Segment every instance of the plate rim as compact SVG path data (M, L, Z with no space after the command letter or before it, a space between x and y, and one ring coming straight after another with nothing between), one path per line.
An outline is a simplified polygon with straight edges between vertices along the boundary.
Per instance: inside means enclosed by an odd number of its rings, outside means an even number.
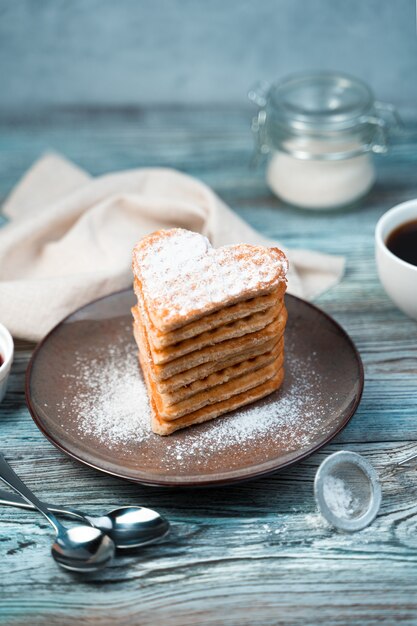
M125 288L105 295L90 301L74 310L57 323L36 346L32 354L26 370L25 379L25 400L32 419L39 430L49 442L66 455L81 464L108 475L126 480L133 483L151 487L184 488L215 487L232 485L258 479L294 465L307 458L325 446L331 441L347 426L360 404L364 388L364 368L361 356L353 340L347 332L332 316L316 305L290 293L286 293L285 297L297 300L313 309L332 323L344 337L351 349L358 367L359 379L359 389L353 405L337 428L325 437L316 445L301 454L295 459L280 463L273 460L267 461L268 467L263 469L263 465L258 465L259 470L243 476L233 476L226 478L207 477L199 481L194 475L192 481L187 481L186 477L180 477L180 480L169 480L169 475L165 475L162 480L152 480L145 477L135 478L116 471L104 468L81 457L54 438L43 425L32 403L30 389L31 374L37 357L51 335L71 317L79 311L98 302L107 298L133 292L132 288Z

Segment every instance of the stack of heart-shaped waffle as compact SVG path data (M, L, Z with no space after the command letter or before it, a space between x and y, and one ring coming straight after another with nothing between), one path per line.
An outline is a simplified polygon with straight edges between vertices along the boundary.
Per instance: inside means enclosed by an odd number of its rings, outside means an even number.
M161 230L144 238L136 245L133 255L134 288L139 303L133 309L135 338L139 348L139 357L149 394L152 413L152 431L162 435L168 435L181 428L208 420L269 394L281 385L283 378L283 336L287 315L283 300L286 286L287 259L281 250L243 244L214 249L204 236L182 229Z

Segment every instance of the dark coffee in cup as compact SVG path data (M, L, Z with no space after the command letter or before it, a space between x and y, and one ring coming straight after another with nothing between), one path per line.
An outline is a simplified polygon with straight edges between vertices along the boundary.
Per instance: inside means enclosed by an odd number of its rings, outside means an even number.
M396 256L402 260L413 265L417 266L417 218L399 225L389 234L385 243L388 249Z

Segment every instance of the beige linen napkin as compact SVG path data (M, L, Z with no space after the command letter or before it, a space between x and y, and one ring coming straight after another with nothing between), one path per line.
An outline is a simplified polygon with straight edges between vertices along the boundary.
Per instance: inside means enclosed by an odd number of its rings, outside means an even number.
M269 245L277 243L260 235L228 208L212 190L200 181L174 170L153 168L113 173L94 178L58 155L46 155L34 164L5 202L3 209L10 222L0 229L0 321L9 328L14 336L37 341L70 312L96 298L129 286L132 282L131 253L135 242L144 235L157 229L178 226L206 234L215 247L241 242ZM308 299L317 295L338 282L343 274L344 259L310 251L286 250L290 261L289 292Z

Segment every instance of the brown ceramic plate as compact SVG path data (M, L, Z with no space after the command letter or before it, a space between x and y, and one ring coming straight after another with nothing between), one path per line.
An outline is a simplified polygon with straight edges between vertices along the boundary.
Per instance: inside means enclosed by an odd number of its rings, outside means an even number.
M147 398L136 358L136 346L132 336L130 308L135 299L132 291L123 291L98 300L78 310L53 329L35 351L27 371L27 402L35 423L51 442L67 454L85 464L108 473L140 483L165 486L205 486L231 483L264 475L299 461L329 442L349 421L359 404L363 387L363 369L361 360L350 338L335 321L316 307L298 298L287 296L288 320L285 336L285 382L281 389L263 400L207 423L177 432L166 438L150 433Z

